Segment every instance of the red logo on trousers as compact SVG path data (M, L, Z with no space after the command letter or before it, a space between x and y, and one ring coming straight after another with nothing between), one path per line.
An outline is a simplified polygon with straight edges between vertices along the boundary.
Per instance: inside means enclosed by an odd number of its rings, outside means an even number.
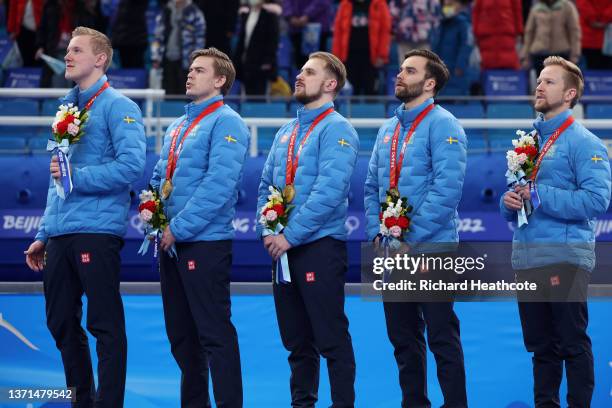
M188 263L188 270L192 271L196 269L196 264L194 260L189 260Z
M560 285L560 280L559 276L552 276L550 279L550 281L552 286L556 286Z
M315 272L306 272L306 282L315 282Z
M90 263L90 253L86 252L82 253L81 254L81 262L84 264Z

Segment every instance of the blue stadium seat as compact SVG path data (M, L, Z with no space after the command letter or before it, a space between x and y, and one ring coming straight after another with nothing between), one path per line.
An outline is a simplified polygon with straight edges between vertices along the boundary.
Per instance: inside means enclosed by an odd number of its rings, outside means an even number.
M378 128L356 128L359 138L359 145L360 143L359 152L360 154L371 155L375 144L378 132Z
M512 118L531 119L535 117L535 115L532 106L526 103L490 103L487 108L487 117L489 118L508 119Z
M241 116L246 117L253 117L276 118L280 117L283 118L286 116L286 102L244 102L241 106Z
M27 148L26 139L22 137L12 136L0 137L0 154L6 154L27 153L28 149Z
M384 103L352 103L348 108L349 113L349 117L358 118L383 118L385 115L385 107Z
M5 116L37 116L39 113L39 108L37 100L25 99L2 99L0 102L0 115Z
M258 134L257 145L259 153L267 154L270 150L275 136L278 129L269 127L258 127Z
M441 106L451 113L457 118L474 119L481 119L485 117L485 114L483 106L479 101L475 103L459 104L445 104Z
M612 119L612 104L606 103L589 103L586 107L586 119Z
M172 117L176 118L182 116L185 112L185 106L188 102L181 100L170 100L166 101L162 101L160 104L160 113L162 117Z
M47 147L48 139L45 137L39 136L37 137L33 137L29 139L28 140L28 146L30 150L33 154L50 154L46 151Z

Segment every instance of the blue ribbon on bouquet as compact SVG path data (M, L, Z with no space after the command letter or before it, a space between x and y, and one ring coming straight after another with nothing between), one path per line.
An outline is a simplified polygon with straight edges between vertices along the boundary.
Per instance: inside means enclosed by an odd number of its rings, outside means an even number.
M158 243L161 238L163 231L156 229L149 230L145 229L145 236L143 241L138 251L138 254L144 256L148 251L149 246L151 241L155 242L154 243L154 258L157 258L158 252ZM178 258L175 245L173 244L169 250L167 251L169 256L172 258Z
M287 253L285 252L276 263L276 268L275 281L277 284L284 283L291 283L290 271L289 266ZM278 222L274 230L272 230L267 228L263 230L262 235L264 237L271 235L279 235L282 231L284 227Z
M507 186L510 188L510 191L514 191L514 187L518 184L522 187L527 185L529 183L523 170L520 170L516 172L512 172L508 169L506 173ZM518 227L520 228L524 225L528 224L527 216L531 214L532 210L532 205L530 201L523 201L523 205L518 212ZM538 206L539 204L539 198L538 200Z
M58 143L54 140L50 139L47 145L47 150L58 156L58 163L60 167L60 180L54 179L54 182L58 196L63 199L66 199L73 189L73 184L71 179L70 166L68 154L69 150L69 143L68 139L62 139L60 143Z
M389 250L398 250L401 246L401 242L397 238L387 235L383 235L381 242L384 252L384 257L387 258L389 257ZM390 276L392 271L385 268L383 275L383 282L387 282Z

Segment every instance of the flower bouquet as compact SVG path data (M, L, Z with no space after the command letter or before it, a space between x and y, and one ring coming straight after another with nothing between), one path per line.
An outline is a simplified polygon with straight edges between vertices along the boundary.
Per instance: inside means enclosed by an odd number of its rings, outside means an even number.
M408 215L412 210L412 207L408 205L406 197L400 197L399 191L394 188L386 191L386 201L381 203L381 210L379 214L380 226L379 235L382 239L383 248L396 250L399 249L404 238L404 234L408 231L410 224L410 219Z
M525 186L530 184L531 178L539 151L539 145L537 140L532 133L528 134L521 130L517 130L516 134L520 138L512 140L513 149L507 151L506 156L508 168L505 175L507 180L507 185L512 192L515 186ZM533 208L533 203L529 200L523 202L523 206L518 213L518 224L519 228L528 223L527 218L531 213Z
M88 118L87 108L79 111L77 107L70 103L66 105L61 104L52 124L52 134L53 138L48 141L47 150L58 156L58 161L60 168L61 175L60 180L54 180L57 193L60 198L65 199L71 192L73 188L71 177L71 172L68 154L70 145L79 141L84 134L84 125Z
M259 222L263 227L262 237L270 235L279 235L288 222L289 214L295 206L289 204L288 200L284 196L281 189L275 186L269 186L268 202L262 208L260 214ZM285 252L273 267L276 272L275 279L277 283L289 283L291 280L287 254ZM280 265L280 273L278 273Z
M149 190L142 190L139 196L140 202L138 209L140 218L143 223L145 236L142 244L137 254L144 255L147 253L150 241L154 241L154 257L157 257L159 240L165 229L168 225L168 220L164 212L163 204L156 190L149 186ZM177 254L173 246L169 252L171 257Z

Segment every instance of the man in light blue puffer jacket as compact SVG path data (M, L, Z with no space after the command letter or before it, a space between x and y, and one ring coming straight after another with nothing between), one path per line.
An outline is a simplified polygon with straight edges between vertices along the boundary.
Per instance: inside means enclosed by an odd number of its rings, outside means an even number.
M413 50L406 55L396 79L395 96L403 102L396 110L395 115L380 128L370 161L364 191L364 201L367 225L366 232L369 240L379 242L381 202L385 202L387 189L395 187L414 209L408 215L410 219L409 229L404 237L405 242L419 253L425 243L428 252L445 252L453 249L458 241L458 217L457 208L461 197L466 165L466 135L456 118L442 107L433 105L433 98L445 85L449 76L448 69L436 54L427 50ZM389 338L395 349L402 392L402 406L431 406L427 396L425 326L427 330L429 347L436 358L438 377L444 398L444 406L467 407L466 385L462 347L460 342L459 321L453 310L453 302L401 302L388 300L383 303ZM399 175L396 186L390 187L391 147L397 133ZM403 141L407 139L403 161L401 163ZM410 138L410 129L417 124Z
M103 34L88 28L79 27L73 32L66 56L66 78L77 84L60 103L65 104L72 103L81 110L90 103L89 117L85 123L84 136L69 148L73 189L65 200L59 197L52 181L49 186L46 210L35 240L26 253L26 261L32 270L43 271L47 324L61 353L65 370L67 386L76 388L76 399L81 406L123 407L126 370L127 347L123 306L119 291L120 275L120 251L127 226L127 217L130 201L130 185L142 175L145 166L146 144L140 109L135 103L108 86L105 73L112 59L112 49L109 39ZM80 324L82 312L81 299L84 292L88 296L87 328L97 340L98 368L98 389L96 394L87 337ZM57 180L61 177L57 157L53 157L50 168L52 177ZM47 257L45 266L44 257L45 249Z
M607 151L601 140L579 123L573 120L571 109L582 95L584 85L582 73L576 65L560 57L550 57L545 60L536 91L535 109L542 114L534 124L540 143L541 166L536 176L533 191L527 186L507 192L500 200L500 212L509 221L515 221L524 200L531 200L537 206L528 219L528 224L514 230L512 264L517 273L517 281L529 281L537 283L541 296L533 302L519 300L519 309L525 346L533 354L534 396L536 406L559 406L559 388L562 379L564 362L567 373L567 403L573 407L590 407L594 384L593 357L590 339L586 331L588 323L587 293L590 274L595 264L595 217L606 212L610 202L611 186L610 166Z
M290 283L274 283L273 290L281 338L290 355L292 406L313 407L317 399L320 354L327 359L331 387L332 407L354 407L355 361L344 306L344 285L347 268L346 233L345 222L347 213L349 185L359 146L358 135L346 119L333 110L333 100L346 81L346 70L341 61L333 55L325 52L312 53L297 76L294 97L305 106L298 110L296 119L281 127L276 136L264 167L258 195L258 216L267 201L270 186L284 187L290 185L294 188L293 208L286 226L281 235L267 235L263 240L265 247L275 260L287 253L291 279ZM288 154L293 154L297 165L297 171L287 173ZM289 153L291 142L295 142L293 152ZM258 234L262 234L262 227L258 224Z
M161 287L166 329L171 345L172 353L182 372L181 393L181 406L210 406L208 391L208 372L210 367L217 405L230 408L242 407L243 401L240 358L236 331L231 321L230 280L232 257L233 221L240 183L249 143L248 129L241 117L228 106L223 104L223 96L230 90L235 78L235 69L227 55L214 48L193 51L186 86L186 95L194 101L185 107L186 113L171 124L166 133L160 159L155 167L151 182L152 187L161 193L169 223L162 236L160 262ZM174 244L178 257L173 258L167 252ZM174 155L173 165L167 160Z

